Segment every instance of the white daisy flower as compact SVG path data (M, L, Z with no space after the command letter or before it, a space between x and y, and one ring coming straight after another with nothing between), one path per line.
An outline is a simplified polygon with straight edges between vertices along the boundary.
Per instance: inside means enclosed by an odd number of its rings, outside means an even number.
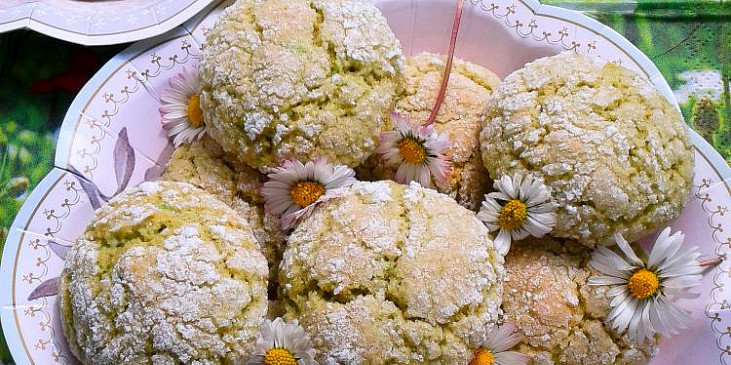
M608 285L613 287L607 292L612 299L610 303L611 311L608 318L615 330L621 333L626 330L629 336L638 341L654 339L656 333L668 337L687 327L691 320L690 312L673 303L670 298L695 298L699 295L691 290L700 285L702 278L702 268L698 258L700 254L695 246L691 247L683 246L684 236L680 231L670 234L670 228L666 228L659 234L646 263L638 257L620 233L615 233L615 239L625 258L606 247L597 248L590 262L591 266L606 275L589 278L589 285Z
M315 352L309 337L296 320L286 324L282 318L277 318L273 321L267 319L260 327L260 334L256 341L255 354L248 360L247 365L307 365L318 364L314 359Z
M516 328L513 324L507 323L502 326L491 331L487 336L481 347L476 350L473 358L468 365L526 365L530 359L527 355L514 351L507 351L518 344L522 340L522 336L518 333Z
M169 88L165 90L161 97L162 104L159 110L162 118L163 128L167 130L167 136L173 139L173 144L177 147L184 143L189 143L201 138L206 133L203 115L200 105L200 86L197 66L189 68L183 68L182 72L175 76L169 79Z
M356 173L350 168L343 165L334 166L327 163L325 159L318 159L303 164L296 160L284 162L282 166L274 169L268 176L270 180L264 183L262 190L262 194L265 199L265 209L267 213L278 214L282 216L282 225L284 229L293 228L299 220L310 213L316 205L338 195L344 187L350 186L357 181L354 177Z
M381 156L387 166L398 166L394 181L405 184L411 181L416 181L425 187L431 187L432 178L438 183L445 183L453 170L450 162L444 153L450 146L450 142L446 136L435 134L433 125L422 125L418 122L411 123L409 116L400 114L392 111L391 118L395 131L381 133L380 138L380 144L375 153Z
M494 181L494 188L498 191L487 194L477 217L484 222L490 231L499 231L494 243L498 252L502 255L506 255L510 248L512 240L520 240L530 235L541 237L551 231L556 222L555 210L557 206L551 199L551 195L548 189L540 179L529 176L524 178L520 173L512 176L503 176L498 180Z

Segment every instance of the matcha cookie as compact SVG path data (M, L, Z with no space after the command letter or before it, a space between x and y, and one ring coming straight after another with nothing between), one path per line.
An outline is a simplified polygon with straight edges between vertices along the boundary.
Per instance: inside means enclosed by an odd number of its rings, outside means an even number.
M452 145L445 153L451 161L453 171L448 181L444 184L436 183L436 189L455 198L457 202L471 210L477 210L491 183L487 170L484 168L479 150L479 134L482 126L480 117L487 101L501 81L494 73L480 66L455 58L444 100L434 123L436 133L447 136ZM397 98L395 110L410 115L411 120L425 122L431 113L442 81L446 56L423 53L406 59L402 89ZM397 169L384 166L384 162L377 156L372 156L358 168L358 177L370 180L393 179Z
M85 232L70 250L60 279L59 298L62 327L71 351L85 365L146 364L220 364L243 363L253 348L267 310L267 263L248 224L231 209L213 196L189 184L169 182L146 182L117 196L96 212Z
M286 159L308 161L324 156L330 163L357 166L374 151L379 133L388 127L388 115L396 94L397 80L403 63L400 45L379 10L368 2L357 0L239 0L225 10L207 35L206 42L201 54L200 77L202 84L201 104L209 133L223 148L243 162L262 171L279 165Z
M495 250L486 228L472 213L447 196L414 183L407 186L388 181L370 183L360 182L349 188L342 196L323 203L293 231L289 239L281 266L280 279L286 317L296 318L309 333L319 354L316 358L321 364L420 364L425 363L466 364L498 318L503 276L503 258Z
M505 78L488 105L480 138L483 161L493 179L516 173L538 175L544 180L558 206L557 223L551 235L577 240L589 246L614 244L613 233L619 232L630 241L636 240L679 216L689 194L693 177L694 157L688 131L681 114L645 78L623 67L588 56L570 53L535 60Z
M525 339L515 350L531 356L530 365L645 365L656 350L656 343L632 341L625 333L619 334L612 330L605 322L610 309L610 299L607 293L608 287L588 286L587 281L589 277L599 274L587 266L592 254L589 249L577 243L569 241L563 242L548 237L540 239L531 238L515 243L505 259L505 278L503 304L506 320L515 325Z
M212 194L235 210L250 226L268 262L270 270L270 287L275 287L277 269L280 261L286 238L278 218L264 213L264 203L259 191L266 178L263 174L237 161L224 153L217 143L205 136L202 140L182 145L176 149L166 166L160 179L165 180L189 183Z

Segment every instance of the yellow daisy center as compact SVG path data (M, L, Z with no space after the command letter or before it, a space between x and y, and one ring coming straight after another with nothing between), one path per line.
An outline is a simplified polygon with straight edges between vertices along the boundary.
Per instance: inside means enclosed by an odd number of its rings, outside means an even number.
M325 193L325 187L321 183L313 181L300 181L293 185L290 191L291 198L293 202L301 207L306 207L313 203Z
M203 114L202 110L200 106L200 96L196 94L190 97L187 104L187 114L191 125L196 128L203 126Z
M516 229L522 226L527 217L527 208L526 204L516 199L511 200L499 210L498 225L502 228L510 230Z
M627 284L630 292L636 299L645 299L654 295L657 293L659 286L659 280L657 274L644 268L636 271L629 279Z
M416 140L411 138L405 138L400 141L398 145L400 153L405 162L410 163L423 163L427 156L426 150L423 144Z
M470 361L468 365L494 365L494 356L492 352L488 350L483 348L478 348L474 354L474 358Z
M285 349L281 348L272 348L265 353L263 365L297 365L297 360L292 353Z

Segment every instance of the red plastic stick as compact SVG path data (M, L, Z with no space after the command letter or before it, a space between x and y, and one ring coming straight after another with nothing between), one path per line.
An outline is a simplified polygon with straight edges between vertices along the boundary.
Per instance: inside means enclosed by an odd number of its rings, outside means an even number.
M432 124L435 120L444 99L451 71L451 68L454 56L454 52L463 10L464 0L458 0L457 4L457 8L454 19L447 57L447 60L438 95L431 113L425 124L427 126Z
M723 260L722 258L718 257L717 258L709 259L704 260L700 261L700 266L705 267L712 266L716 266L722 262Z

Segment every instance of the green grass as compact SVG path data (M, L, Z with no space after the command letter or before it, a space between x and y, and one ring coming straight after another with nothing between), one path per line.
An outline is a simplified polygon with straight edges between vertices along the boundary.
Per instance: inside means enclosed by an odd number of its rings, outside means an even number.
M41 133L19 128L15 122L9 121L0 125L0 204L3 208L0 212L0 227L9 227L13 220L15 215L30 191L36 186L52 167L52 159L55 147L55 141L49 133Z
M52 167L53 155L55 147L55 139L48 133L39 133L19 128L15 122L7 121L0 125L0 253L4 247L8 229L16 215L29 193L42 179ZM0 362L13 363L1 330L0 333Z
M685 71L719 70L725 82L720 100L689 98L688 102L680 106L686 121L693 127L719 151L726 160L731 160L731 98L728 93L731 77L731 21L731 2L725 3L702 1L650 1L640 0L632 12L618 13L601 11L589 13L600 21L622 34L648 56L655 64L674 90L681 87L685 81L679 77Z

